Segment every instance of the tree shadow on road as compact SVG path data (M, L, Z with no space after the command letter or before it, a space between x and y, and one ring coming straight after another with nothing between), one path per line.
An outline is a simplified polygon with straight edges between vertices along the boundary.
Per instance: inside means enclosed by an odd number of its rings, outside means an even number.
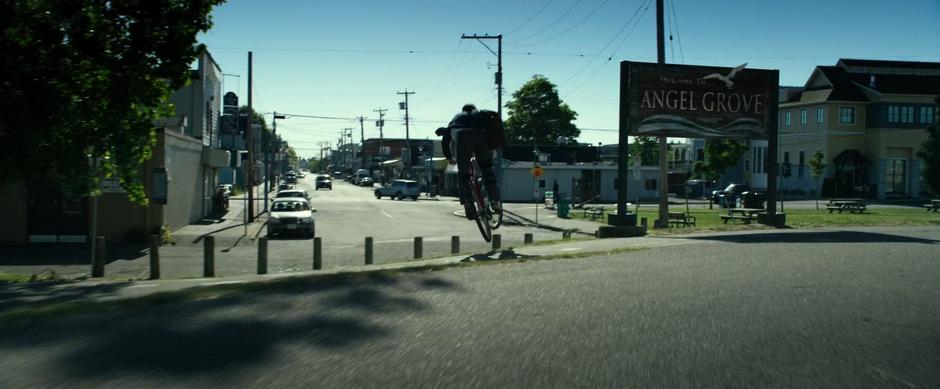
M928 239L881 233L854 231L799 231L801 232L746 234L729 234L702 236L686 237L684 239L720 241L731 243L907 243L936 244L940 241Z
M0 246L0 266L42 266L88 264L90 270L91 257L89 244L84 243L80 244L54 244L46 245L40 244L21 246ZM148 254L148 246L144 244L107 242L105 250L107 264L122 260L134 260Z
M175 301L171 298L156 299L152 304L132 305L119 309L9 325L0 332L0 348L16 354L18 350L42 348L41 359L22 363L51 363L72 380L105 380L137 375L195 376L210 373L234 373L244 368L271 362L280 356L281 350L301 348L343 350L354 348L364 343L396 335L380 322L390 316L434 313L431 305L417 298L418 294L432 289L436 293L446 293L460 288L455 283L430 273L410 273L388 274L371 274L325 278L289 279L283 282L270 282L268 286L228 295ZM241 285L223 285L224 288L236 288Z

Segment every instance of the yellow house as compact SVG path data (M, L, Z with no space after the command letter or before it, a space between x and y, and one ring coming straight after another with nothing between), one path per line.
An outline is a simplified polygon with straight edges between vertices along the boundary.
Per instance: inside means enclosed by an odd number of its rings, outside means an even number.
M864 197L869 198L918 197L923 195L921 162L915 154L927 137L926 128L937 122L937 109L935 99L940 91L940 63L846 59L841 59L833 66L817 66L802 88L782 88L779 109L779 143L778 162L790 166L790 175L783 174L780 189L793 194L811 195L818 191L818 184L811 174L808 162L818 150L824 155L827 170L822 181L822 195L833 197ZM762 164L746 161L746 167L755 182L761 179L755 170Z

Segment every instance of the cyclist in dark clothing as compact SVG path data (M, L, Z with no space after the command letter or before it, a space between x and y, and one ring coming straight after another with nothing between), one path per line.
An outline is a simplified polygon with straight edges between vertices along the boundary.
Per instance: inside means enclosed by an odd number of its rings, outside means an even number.
M456 162L458 169L458 193L460 201L464 206L467 219L476 219L476 213L471 202L470 188L468 184L470 157L475 154L477 163L490 199L495 212L501 212L498 189L492 166L493 162L492 151L487 144L484 134L485 124L481 113L471 103L463 106L462 111L453 118L447 127L437 128L436 134L443 137L443 151L448 160Z

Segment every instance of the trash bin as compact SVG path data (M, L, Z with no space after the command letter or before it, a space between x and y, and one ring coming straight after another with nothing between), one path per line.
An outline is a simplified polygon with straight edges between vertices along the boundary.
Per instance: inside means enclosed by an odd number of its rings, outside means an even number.
M743 200L743 208L764 208L764 204L766 201L766 197L765 193L750 191L742 192L741 196Z
M570 199L566 197L561 197L557 205L557 216L560 218L567 218L570 210Z

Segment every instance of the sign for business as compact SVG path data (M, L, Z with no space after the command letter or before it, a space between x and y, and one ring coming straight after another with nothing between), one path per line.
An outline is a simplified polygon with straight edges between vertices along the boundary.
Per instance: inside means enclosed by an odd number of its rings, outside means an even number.
M767 139L775 119L771 117L776 100L778 72L774 70L748 69L746 63L733 68L647 63L623 61L621 65L621 129L627 129L632 136L659 136L697 138Z

